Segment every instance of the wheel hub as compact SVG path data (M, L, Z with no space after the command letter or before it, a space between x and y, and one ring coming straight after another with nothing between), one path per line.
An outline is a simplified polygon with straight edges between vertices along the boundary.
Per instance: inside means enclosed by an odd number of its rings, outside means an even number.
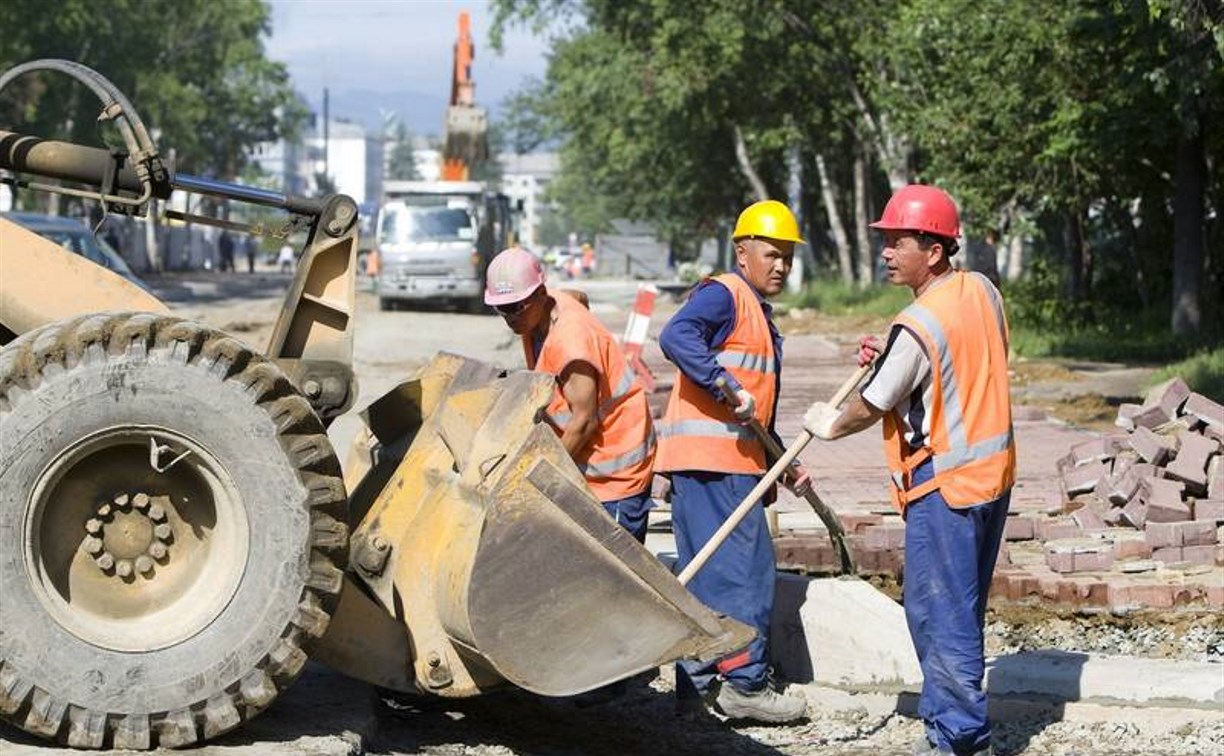
M173 528L167 520L167 508L172 506L168 497L152 497L142 491L133 494L123 493L115 495L110 502L100 503L84 526L86 533L81 546L102 572L123 579L131 579L135 575L151 580L155 577L157 565L165 565L170 559Z

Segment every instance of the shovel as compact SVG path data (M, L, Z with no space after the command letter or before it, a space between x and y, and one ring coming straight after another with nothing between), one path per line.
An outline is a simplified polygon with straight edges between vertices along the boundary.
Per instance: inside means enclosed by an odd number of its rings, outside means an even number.
M814 436L804 428L795 440L777 459L764 476L678 576L679 582L685 586L702 567L753 507L784 472L789 469L799 454ZM835 394L830 403L834 408L839 407L871 370L870 363L859 368L841 387ZM830 528L831 537L834 531Z
M856 567L850 549L846 543L844 530L836 514L820 499L813 486L809 488L804 498L826 527L839 561L842 574L856 574ZM784 455L785 451L779 442L753 417L747 424L762 443L768 460L777 460ZM738 398L724 377L719 377L715 382L729 402L738 404Z

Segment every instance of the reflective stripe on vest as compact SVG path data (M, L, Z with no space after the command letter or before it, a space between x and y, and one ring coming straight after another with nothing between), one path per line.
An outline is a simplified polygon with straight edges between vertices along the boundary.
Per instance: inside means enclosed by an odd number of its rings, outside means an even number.
M970 506L990 500L1014 483L1014 434L1010 419L1010 400L1007 394L1006 321L995 305L1002 305L990 282L978 274L954 273L935 290L928 290L893 321L914 331L929 356L936 395L931 411L931 430L925 448L909 451L894 413L885 419L885 436L895 500L900 507L938 488L951 506ZM911 487L909 477L914 467L931 457L934 477L926 483ZM978 413L974 419L963 416L964 396ZM960 342L951 344L945 324L954 330ZM986 332L973 330L974 323L988 329L993 322L997 330ZM955 362L959 353L963 375L959 376ZM982 353L968 354L980 345ZM1004 425L1003 430L982 436Z
M663 418L658 424L659 446L656 467L660 472L695 470L723 473L758 474L766 470L764 449L751 430L738 422L729 406L681 372L676 379ZM756 292L743 278L735 274L724 274L711 279L730 291L733 309L733 326L723 343L709 349L713 360L755 398L756 418L765 427L771 427L779 372L770 325ZM713 285L708 279L702 286Z
M727 368L737 368L754 371L770 375L775 372L774 360L768 355L728 351L718 351L715 357L716 362L721 366Z
M645 460L653 452L656 441L653 429L646 440L642 443L629 451L612 458L596 463L589 462L578 466L582 473L589 478L606 478L640 463Z

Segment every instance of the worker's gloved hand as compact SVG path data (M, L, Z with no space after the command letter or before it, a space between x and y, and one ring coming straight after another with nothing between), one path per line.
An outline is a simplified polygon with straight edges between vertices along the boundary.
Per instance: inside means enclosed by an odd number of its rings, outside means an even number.
M868 335L860 338L859 345L859 350L857 354L858 365L861 367L873 362L876 358L883 350L883 344L880 339L874 336Z
M755 409L756 401L753 395L745 389L740 389L736 391L736 396L740 403L733 410L737 419L742 423L747 423L755 417Z
M784 475L783 482L794 496L801 498L806 496L812 489L812 480L805 467L799 464L794 464L790 468Z
M839 410L826 402L814 402L804 416L804 428L815 437L827 440L832 439L832 427L840 415Z

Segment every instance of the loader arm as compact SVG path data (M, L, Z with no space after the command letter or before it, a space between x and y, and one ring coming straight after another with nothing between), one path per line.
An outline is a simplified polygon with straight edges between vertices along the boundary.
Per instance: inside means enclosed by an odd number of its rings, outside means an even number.
M0 180L13 186L62 193L101 201L112 211L146 216L152 200L168 198L175 190L281 209L290 215L280 229L250 227L219 218L170 212L166 216L199 223L285 237L304 229L307 241L266 352L302 391L325 423L348 410L357 396L352 364L358 218L356 202L340 194L319 198L299 197L175 172L173 164L161 158L131 104L100 74L71 61L47 60L23 64L0 75L0 89L19 75L38 70L57 70L86 83L103 101L102 119L115 121L127 143L128 151L103 149L0 130ZM164 305L150 297L139 297L128 289L108 283L88 266L50 262L56 257L27 252L36 240L7 230L0 287L0 344L44 324L69 316L104 310L164 311ZM58 282L54 293L28 283L37 280ZM62 183L44 184L48 178Z

